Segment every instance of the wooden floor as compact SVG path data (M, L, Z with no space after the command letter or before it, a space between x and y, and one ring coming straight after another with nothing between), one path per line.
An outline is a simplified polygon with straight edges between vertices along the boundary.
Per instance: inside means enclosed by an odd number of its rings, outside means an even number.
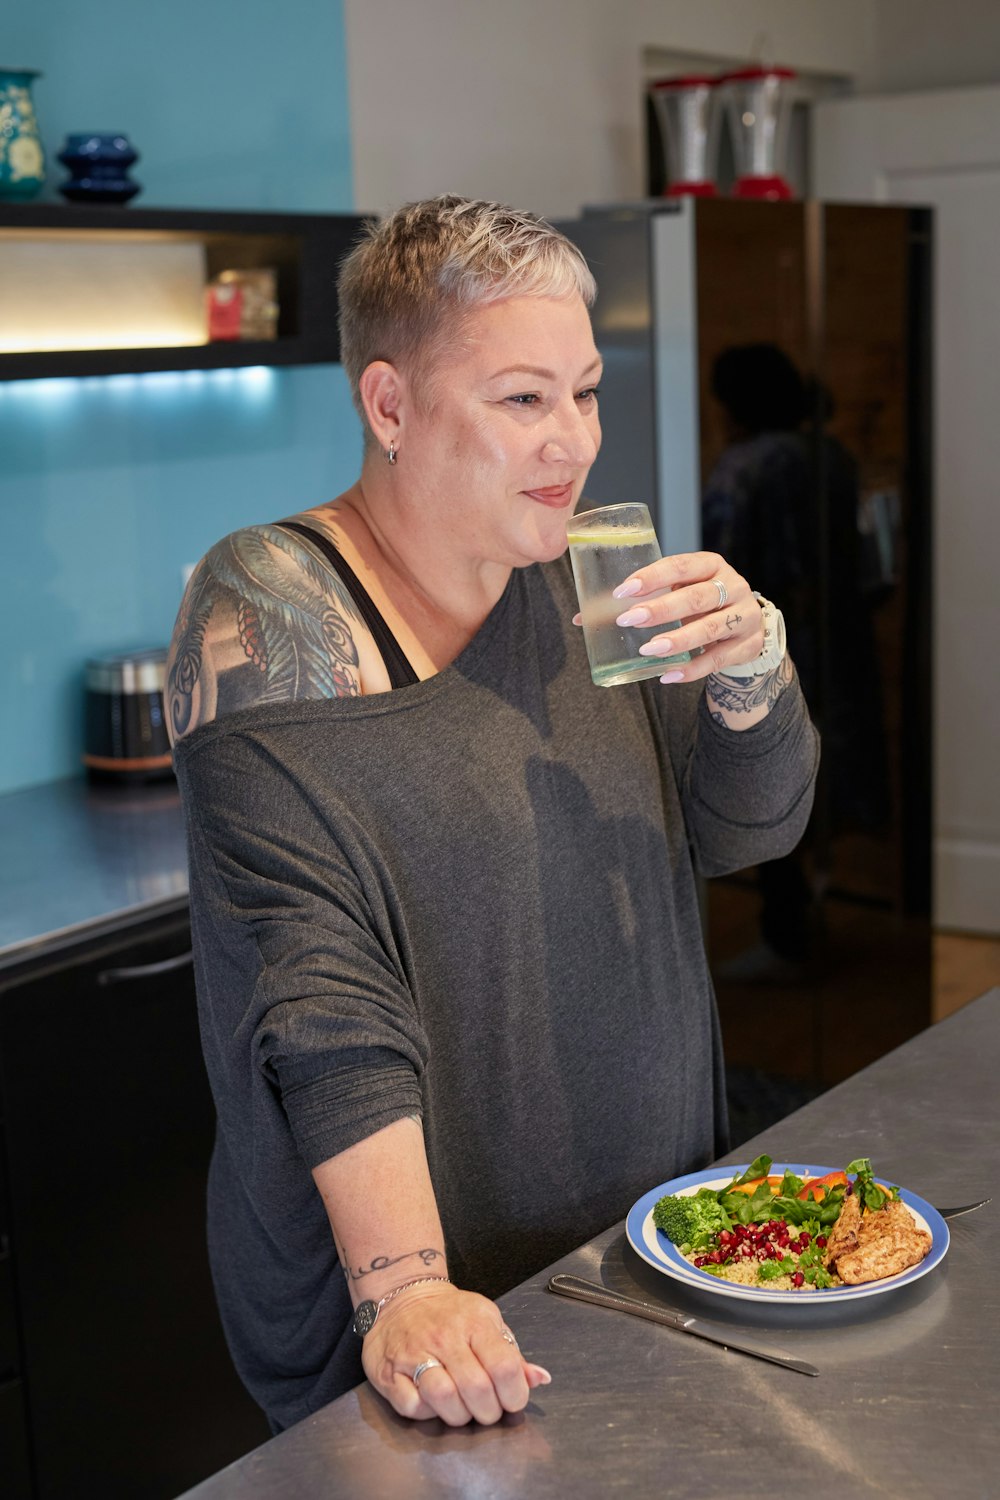
M890 922L861 903L829 900L825 903L819 960L794 977L750 976L726 962L758 945L758 899L753 886L739 881L709 882L707 924L711 937L710 955L728 1066L765 1071L815 1087L828 1088L882 1056L928 1025L943 1019L1000 982L1000 938L939 932L932 936L922 922Z
M991 987L1000 986L1000 938L937 932L933 939L933 1020L943 1019Z
M828 914L828 950L822 969L807 982L765 987L737 982L716 972L716 986L727 1066L727 1089L732 1140L747 1140L903 1042L928 1024L941 1021L991 988L1000 986L1000 938L939 932L923 940L901 931L898 945L880 924L878 936L866 930L864 912L832 908ZM738 951L752 941L756 930L753 903L739 889L713 892L709 904L717 943L726 951Z
M815 1015L815 997L800 991L772 991L764 1007L768 1020L765 1049L761 1052L760 1002L751 1007L759 1018L749 1034L742 1022L751 994L720 986L720 1009L727 1056L727 1091L732 1143L749 1140L809 1102L851 1069L851 1060L836 1056ZM1000 985L1000 939L940 932L933 936L931 1002L934 1022L942 1020L989 989ZM881 1019L888 991L875 953L864 982L857 986L862 1013L869 1017L865 1028L872 1056L900 1041L909 1026L905 1016L888 1017L889 1032ZM801 1013L813 1010L811 1055L807 1034L801 1035ZM858 1037L857 1022L851 1028ZM800 1034L795 1045L797 1023Z

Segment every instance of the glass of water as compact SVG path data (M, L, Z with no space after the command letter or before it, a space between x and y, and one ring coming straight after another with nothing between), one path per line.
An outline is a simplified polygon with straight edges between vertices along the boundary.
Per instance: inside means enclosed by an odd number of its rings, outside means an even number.
M690 661L690 652L655 658L638 654L640 645L677 626L680 622L634 627L617 626L615 618L640 601L615 599L611 592L634 572L662 556L647 505L627 502L577 513L567 524L569 547L593 683L599 686L612 686L661 675L671 664ZM665 590L646 598L659 598Z

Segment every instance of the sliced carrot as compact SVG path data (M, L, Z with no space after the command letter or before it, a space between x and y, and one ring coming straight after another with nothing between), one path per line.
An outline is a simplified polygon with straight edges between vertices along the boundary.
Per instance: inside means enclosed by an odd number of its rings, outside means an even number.
M777 1192L783 1180L781 1176L759 1177L733 1186L729 1191L750 1195L764 1182L771 1186L772 1190Z

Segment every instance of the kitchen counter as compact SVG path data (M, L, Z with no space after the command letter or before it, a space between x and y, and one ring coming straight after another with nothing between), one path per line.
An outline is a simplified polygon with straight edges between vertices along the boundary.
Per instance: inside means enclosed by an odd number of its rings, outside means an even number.
M96 785L81 777L52 783L0 796L0 848L5 854L0 866L0 969L77 938L98 934L103 928L175 908L183 909L187 896L187 866L179 793L173 780L140 786Z
M1000 1453L994 1394L1000 1367L1000 1293L994 1249L1000 1216L1000 1110L1000 990L993 990L722 1159L745 1163L765 1149L773 1158L837 1166L869 1154L880 1179L900 1183L939 1207L996 1195L984 1209L951 1222L951 1249L939 1267L906 1288L856 1302L771 1308L682 1289L633 1254L619 1224L499 1301L527 1356L552 1370L553 1384L534 1393L527 1411L490 1428L448 1429L435 1420L416 1424L401 1419L365 1384L188 1492L187 1500L328 1500L338 1497L562 1500L566 1497L678 1497L871 1496L929 1500L996 1495ZM816 1380L613 1311L563 1300L544 1290L555 1268L770 1339L820 1368Z

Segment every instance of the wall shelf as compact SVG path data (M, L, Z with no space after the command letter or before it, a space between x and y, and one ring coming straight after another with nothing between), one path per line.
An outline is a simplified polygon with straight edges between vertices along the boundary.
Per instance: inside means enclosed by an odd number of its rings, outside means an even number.
M353 214L317 215L132 208L97 205L0 203L0 253L5 244L44 242L91 245L194 244L203 248L208 279L227 268L244 269L271 266L277 271L279 314L276 340L234 341L149 347L0 352L0 380L245 367L251 365L285 366L339 361L335 275L340 261L357 238L364 220Z

